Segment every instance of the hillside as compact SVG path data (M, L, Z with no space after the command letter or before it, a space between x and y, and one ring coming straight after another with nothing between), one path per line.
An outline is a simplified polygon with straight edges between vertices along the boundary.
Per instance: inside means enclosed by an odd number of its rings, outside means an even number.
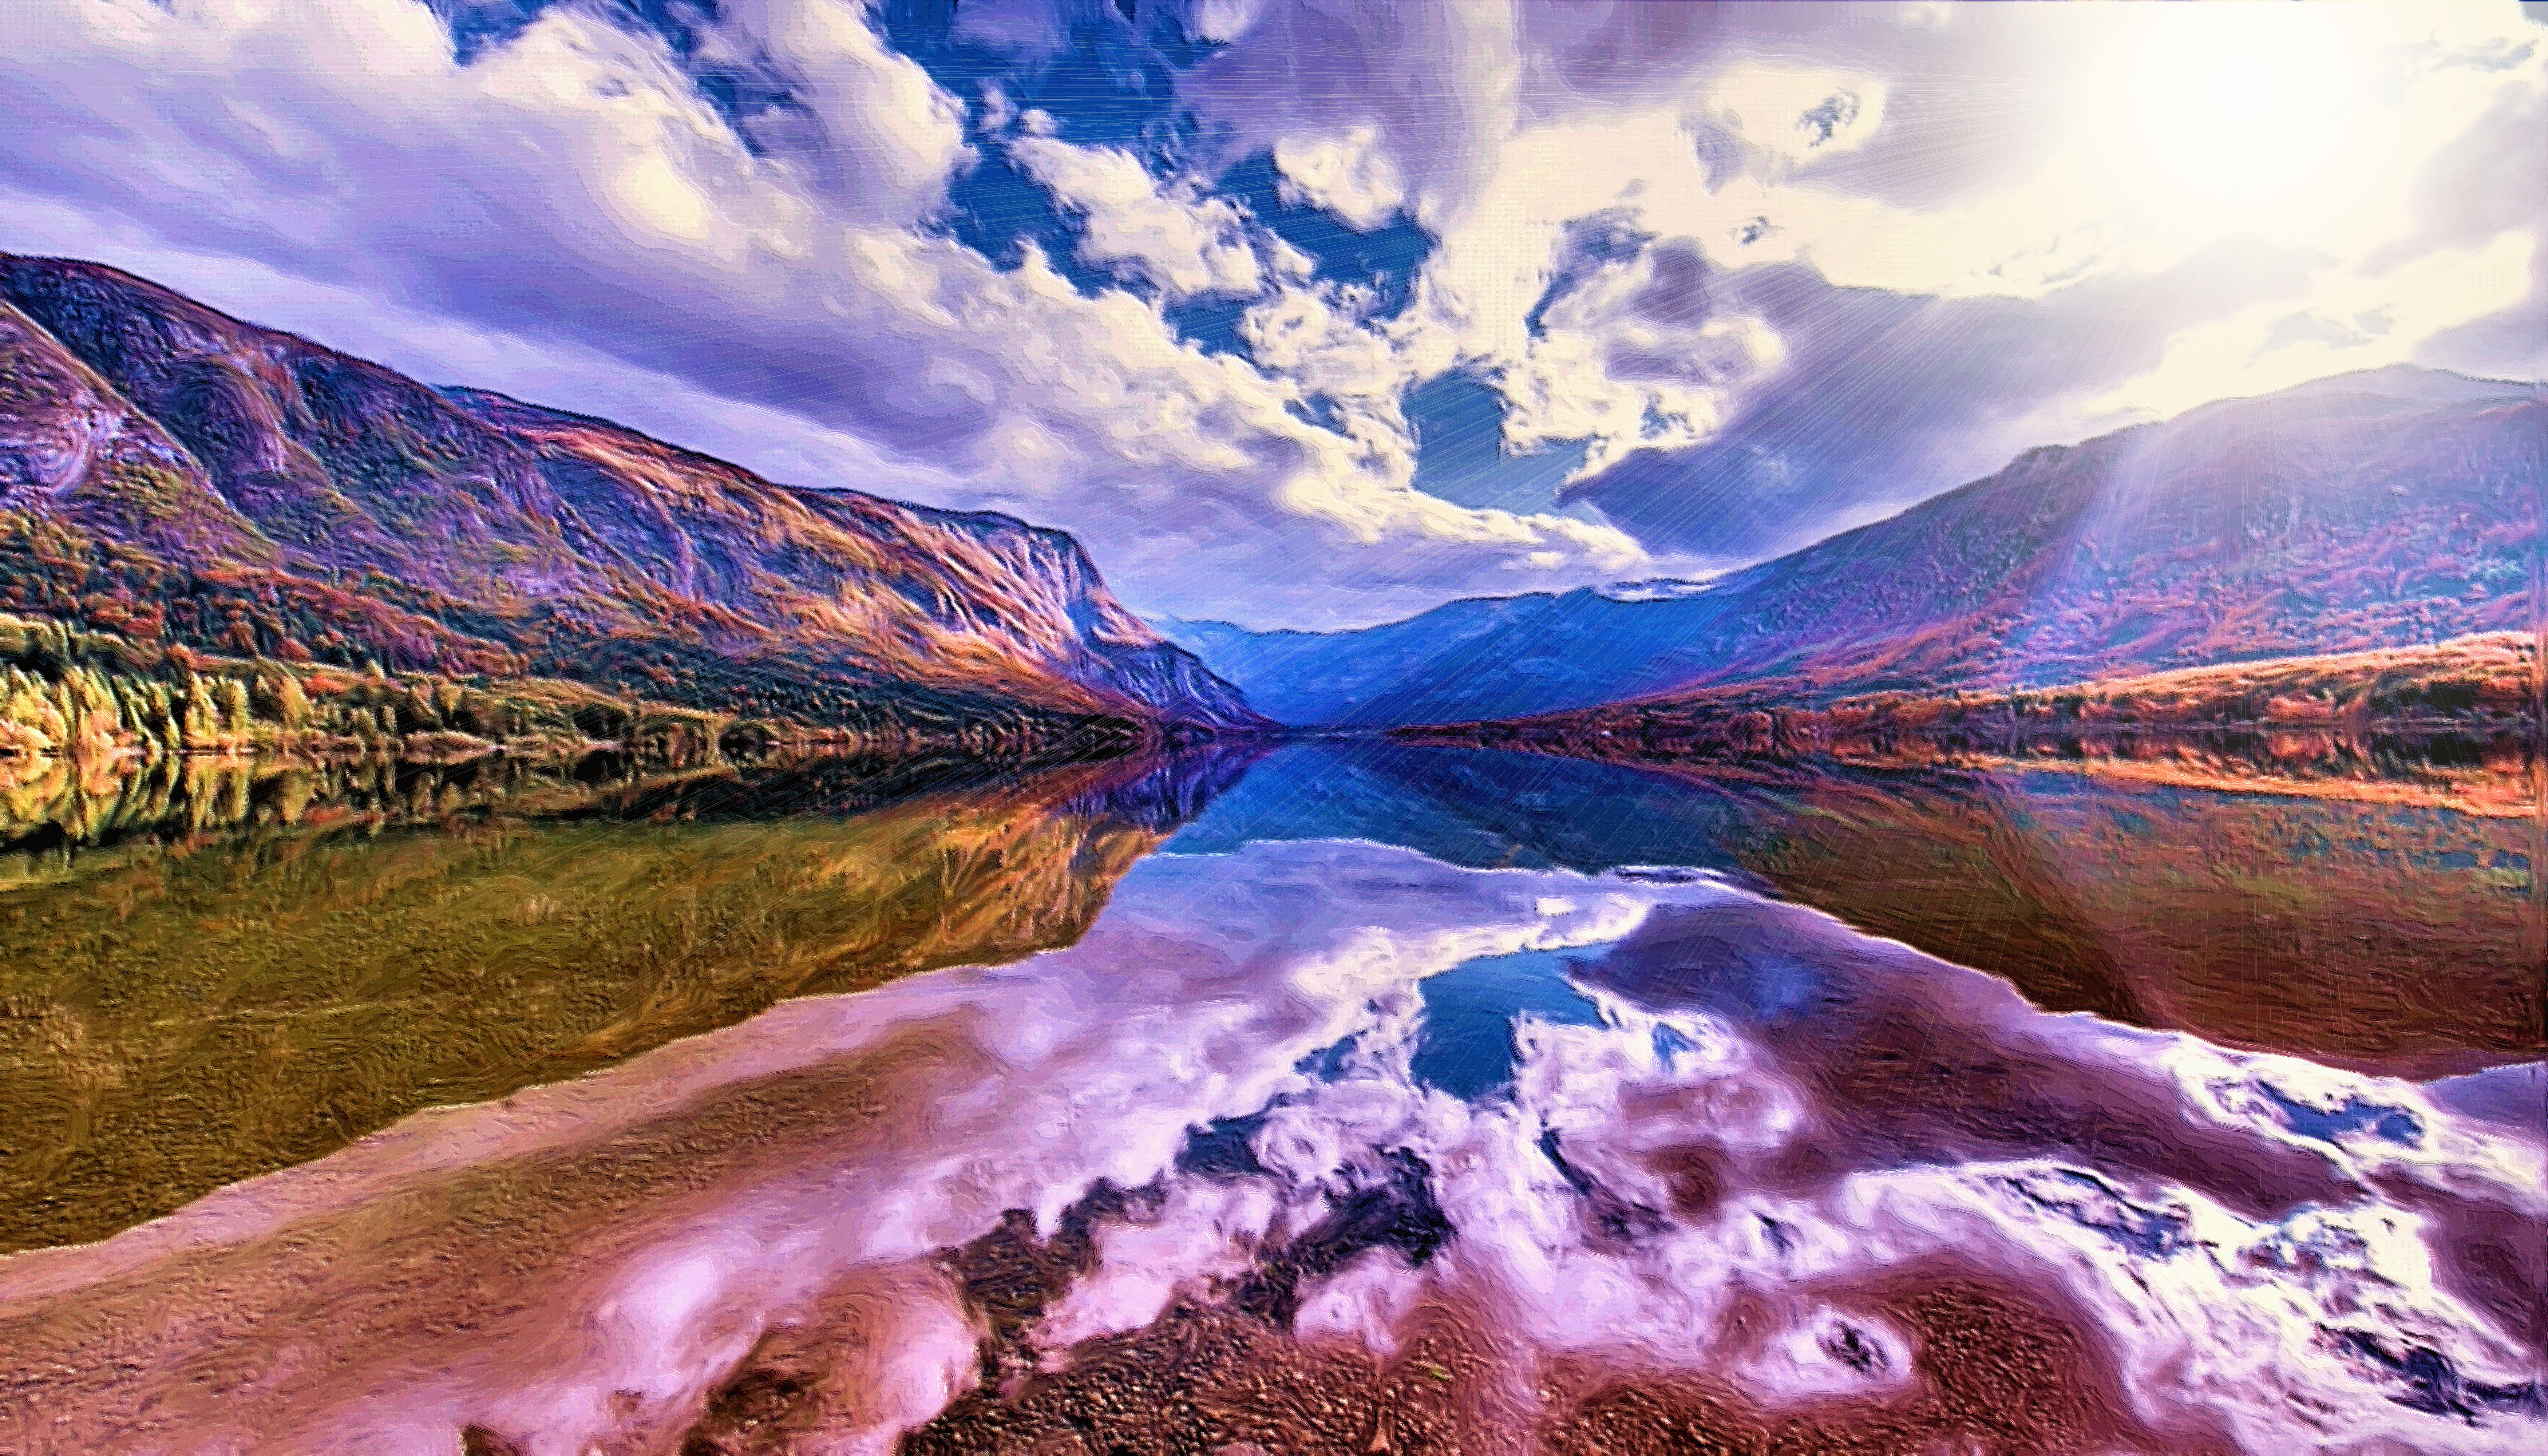
M238 657L488 678L544 677L721 713L862 727L1118 723L1229 727L1260 723L1236 692L1118 604L1072 538L1000 515L930 510L850 491L790 488L611 424L470 390L434 390L374 364L228 318L138 279L89 263L0 255L0 608L125 637Z
M2216 403L2173 420L2024 454L2001 471L1882 520L1682 594L1613 591L1454 602L1407 621L1346 633L1250 633L1219 623L1172 623L1166 629L1285 722L1380 726L1529 716L1684 688L1772 680L1810 699L1873 691L2040 685L2287 656L2375 650L2531 626L2530 584L2548 479L2548 407L2527 387L2400 367L2323 380L2273 396Z
M2531 633L2474 635L2426 646L2267 660L2110 678L2059 686L1914 693L1888 690L1808 703L1774 682L1718 686L1522 718L1392 730L1402 740L1538 752L1626 764L1699 765L1738 773L1819 763L1905 770L1938 766L2061 768L2180 786L2375 799L2439 806L2482 816L2531 817L2538 803L2534 741L2539 726L2540 659Z

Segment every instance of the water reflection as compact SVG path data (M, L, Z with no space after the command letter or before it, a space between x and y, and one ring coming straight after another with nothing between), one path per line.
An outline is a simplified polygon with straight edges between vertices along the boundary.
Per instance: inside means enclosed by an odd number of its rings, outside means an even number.
M2540 1431L2536 1270L2489 1264L2490 1229L2519 1246L2540 1230L2539 1150L2470 1127L2412 1088L2031 1008L2006 984L1717 883L1456 867L1397 848L1324 839L1143 860L1078 943L1006 967L915 974L859 995L803 998L588 1077L410 1120L321 1161L228 1189L111 1243L23 1255L0 1270L0 1389L44 1389L36 1449L96 1449L156 1432L235 1432L292 1450L582 1449L1031 1451L1092 1440L1120 1450L1671 1449L1670 1431L1739 1449L2291 1450L2320 1427L2412 1449L2523 1451ZM1465 1099L1418 1076L1435 978L1548 955L1597 1018L1518 1017L1502 1088ZM2301 1124L2378 1107L2397 1127Z
M1867 929L2008 977L2040 1005L2147 1026L2190 1030L2222 1045L2294 1053L2366 1070L2425 1077L2540 1054L2540 906L2531 880L2540 841L2538 822L2432 805L2276 794L2221 793L2038 773L1807 781L1772 792L1743 849L1744 864L1787 895Z
M1711 1440L1728 1449L2531 1450L2548 1419L2536 1008L2537 820L2361 791L2257 794L2022 769L1700 774L1478 751L1331 744L998 776L957 762L814 763L740 772L359 778L297 798L272 779L58 784L0 904L10 1070L7 1216L20 1245L121 1235L0 1260L0 1424L33 1450L241 1447L316 1451L1666 1450Z
M2287 762L2245 768L2271 791L2183 787L2189 762L2168 760L2174 781L2056 769L1781 770L1734 773L1357 743L1293 749L1263 765L1172 847L1200 852L1264 839L1374 838L1459 864L1600 869L1641 864L1699 866L1957 962L2009 977L2037 1005L2149 1027L2189 1030L2223 1045L2306 1055L2363 1070L2436 1077L2541 1054L2542 901L2530 869L2541 853L2541 828L2527 801L2452 779L2438 790L2423 758L2392 779L2333 778L2321 795L2296 792ZM2203 757L2203 780L2240 783L2239 761Z
M648 778L607 761L537 772L489 761L451 768L376 764L256 774L244 763L161 762L122 779L40 778L16 805L16 887L0 891L0 1035L12 1090L0 1107L0 1249L98 1238L240 1177L314 1158L425 1105L497 1098L743 1019L787 996L846 991L935 965L1007 960L1079 936L1120 874L1242 765L1208 759L1081 766L1010 779L957 761L835 762Z

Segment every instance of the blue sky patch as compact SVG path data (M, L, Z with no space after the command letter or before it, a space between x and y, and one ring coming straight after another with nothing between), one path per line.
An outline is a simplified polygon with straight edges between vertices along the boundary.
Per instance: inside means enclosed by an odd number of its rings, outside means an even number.
M1258 152L1239 161L1222 174L1216 192L1245 205L1261 226L1314 259L1314 278L1342 287L1367 289L1372 297L1362 312L1366 318L1392 318L1403 312L1412 295L1413 283L1435 245L1432 237L1402 213L1383 226L1367 231L1356 230L1316 205L1287 201L1282 194L1284 180L1270 152Z
M1077 144L1119 146L1141 155L1157 173L1173 170L1189 154L1195 126L1175 101L1175 73L1212 50L1189 40L1173 12L1154 5L1145 23L1136 25L1112 4L1085 5L1058 25L1059 35L1000 34L978 19L963 18L954 0L889 0L875 14L886 44L921 65L942 88L966 102L977 130L986 116L985 87L996 88L1013 108L1046 111L1061 124L1061 136Z
M1560 483L1584 463L1589 445L1584 441L1528 455L1505 454L1502 430L1503 405L1500 392L1471 376L1454 372L1420 385L1408 394L1404 406L1417 440L1416 490L1470 508L1498 508L1526 514L1557 509Z
M2259 1090L2280 1109L2286 1128L2298 1136L2334 1144L2343 1134L2366 1132L2383 1140L2413 1146L2422 1138L2421 1122L2407 1110L2350 1097L2334 1110L2321 1109L2291 1099L2270 1085L2258 1083Z
M513 40L551 6L552 0L424 0L429 10L442 21L452 37L455 58L465 65L489 50L499 48Z
M1258 300L1246 298L1209 297L1180 301L1162 310L1167 323L1180 339L1197 344L1207 355L1235 354L1252 362L1252 355L1238 327L1244 314Z
M937 221L937 228L1008 271L1024 265L1029 242L1039 246L1054 266L1081 294L1092 296L1105 289L1122 286L1114 274L1083 262L1076 253L1085 228L1079 219L1059 204L1052 193L1018 167L1003 147L980 146L976 163L952 181L946 210Z

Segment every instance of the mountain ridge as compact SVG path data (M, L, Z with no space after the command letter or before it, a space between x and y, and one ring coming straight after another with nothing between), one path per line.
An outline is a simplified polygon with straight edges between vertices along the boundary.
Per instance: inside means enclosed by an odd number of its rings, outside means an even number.
M1284 721L1347 727L1390 727L1525 717L1718 685L1775 682L1805 700L1881 690L2029 686L2278 657L2395 647L2531 626L2530 580L2548 472L2548 407L2529 386L2395 366L2313 382L2278 394L2214 402L2175 418L2023 452L1999 471L1787 555L1727 574L1693 591L1625 601L1607 588L1454 601L1405 621L1344 633L1262 633L1195 620L1159 624Z
M0 254L0 608L37 612L136 638L260 658L472 675L552 677L713 711L833 723L979 721L1041 716L1219 730L1264 727L1240 695L1116 601L1074 539L1003 515L908 505L851 490L786 486L612 423L469 388L430 388L377 364L228 317L151 283L94 263Z

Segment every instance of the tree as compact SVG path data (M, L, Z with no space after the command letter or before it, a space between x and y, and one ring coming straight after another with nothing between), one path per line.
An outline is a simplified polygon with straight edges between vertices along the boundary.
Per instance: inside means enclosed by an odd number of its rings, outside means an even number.
M185 682L186 705L181 722L185 745L189 749L204 749L214 746L220 730L220 719L210 680L190 674Z
M307 726L311 716L310 699L298 677L288 670L278 666L259 676L259 686L276 719L287 729L298 730Z

